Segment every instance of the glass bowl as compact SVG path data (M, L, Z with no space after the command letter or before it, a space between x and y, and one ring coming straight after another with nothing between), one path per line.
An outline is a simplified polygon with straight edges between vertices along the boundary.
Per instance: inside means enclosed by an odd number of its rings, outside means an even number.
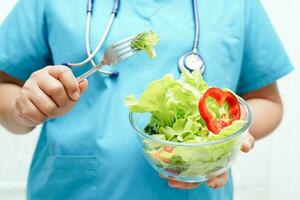
M242 113L241 119L247 121L240 130L225 138L219 140L202 143L180 143L163 140L152 136L144 132L144 129L150 121L151 113L134 113L130 112L129 117L130 122L136 133L146 159L153 168L159 173L174 180L193 183L194 182L203 182L219 175L225 172L231 167L240 151L243 142L247 136L252 117L248 105L242 98L238 97Z

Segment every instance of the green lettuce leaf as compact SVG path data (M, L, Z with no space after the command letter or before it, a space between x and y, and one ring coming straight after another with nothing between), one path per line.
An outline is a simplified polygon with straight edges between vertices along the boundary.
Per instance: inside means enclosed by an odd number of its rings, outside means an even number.
M208 134L208 131L204 121L201 117L198 110L198 102L202 92L209 87L207 85L203 80L200 72L196 71L191 73L184 71L181 79L177 80L173 79L172 75L167 75L161 80L154 81L149 84L147 89L142 93L139 99L134 96L128 96L125 100L125 104L131 112L138 112L142 113L149 112L151 113L151 121L145 129L146 133L153 134L160 133L166 136L167 140L181 142L189 140L193 140L196 136L204 136Z

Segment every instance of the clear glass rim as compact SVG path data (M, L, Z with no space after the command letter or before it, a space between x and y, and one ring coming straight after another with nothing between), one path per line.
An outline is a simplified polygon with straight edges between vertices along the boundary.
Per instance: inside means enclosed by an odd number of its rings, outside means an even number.
M246 113L246 120L245 118L246 123L244 125L240 130L233 134L229 136L219 140L212 141L201 143L181 143L163 140L153 137L150 135L146 133L138 127L136 125L134 118L134 113L132 112L129 113L129 120L131 125L137 132L142 138L146 138L154 142L172 146L181 146L185 147L189 146L198 147L204 146L213 145L225 142L230 140L244 133L249 127L252 121L252 114L248 105L246 101L240 97L238 96L237 95L240 105L245 109Z

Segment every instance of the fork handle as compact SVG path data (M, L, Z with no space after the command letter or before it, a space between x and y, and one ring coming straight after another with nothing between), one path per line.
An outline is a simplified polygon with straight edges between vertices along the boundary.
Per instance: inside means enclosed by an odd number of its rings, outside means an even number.
M77 79L79 83L81 82L88 77L94 73L98 71L98 69L102 67L103 65L102 63L100 64L95 67L94 67L83 74L77 77Z

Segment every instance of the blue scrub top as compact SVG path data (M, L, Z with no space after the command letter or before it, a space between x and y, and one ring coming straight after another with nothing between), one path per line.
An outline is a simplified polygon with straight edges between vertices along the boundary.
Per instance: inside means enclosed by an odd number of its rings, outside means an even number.
M113 42L140 32L152 30L159 34L161 41L157 49L157 59L149 60L143 52L115 66L121 73L116 80L100 74L95 74L89 78L89 87L72 111L60 118L48 120L43 127L33 159L28 180L28 199L41 200L65 199L78 200L98 199L115 200L170 200L174 199L187 200L203 199L208 200L232 200L233 188L231 178L223 188L217 190L209 188L204 184L196 189L187 191L170 188L148 164L144 159L134 132L128 121L128 112L123 102L125 96L141 92L149 82L160 78L167 73L171 73L178 77L177 63L180 56L191 49L194 35L194 27L191 1L173 0L130 0L122 2L120 12L106 41L97 57L98 62L103 54L103 50ZM207 68L204 77L209 84L232 89L240 94L247 93L273 83L292 70L292 66L259 0L200 0L199 4L201 28L200 39L200 52L206 62ZM47 65L60 64L64 62L78 62L86 57L85 44L86 1L78 0L21 0L0 28L0 69L21 80L26 80L31 73ZM108 21L113 1L95 1L95 11L93 15L91 35L91 45L94 49ZM84 72L89 66L73 70L76 75Z

